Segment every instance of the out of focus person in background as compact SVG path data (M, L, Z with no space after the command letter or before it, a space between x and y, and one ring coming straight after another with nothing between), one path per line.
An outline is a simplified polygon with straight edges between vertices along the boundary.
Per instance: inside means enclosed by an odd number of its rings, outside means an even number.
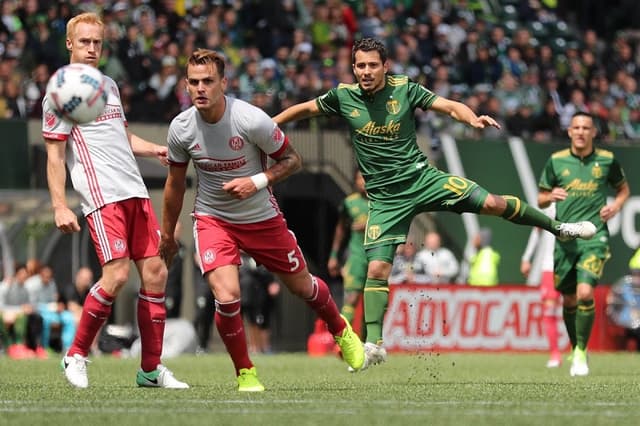
M272 320L277 297L280 292L280 285L273 274L261 265L257 265L253 258L242 252L241 257L242 262L239 268L239 275L242 298L241 306L244 319L247 323L248 339L248 348L250 353L272 353L271 336Z
M520 270L524 277L529 279L533 267L534 257L540 264L540 277L538 281L543 307L543 314L542 318L544 330L549 346L550 356L546 364L547 368L558 368L562 362L562 356L558 344L558 311L561 305L561 295L555 288L555 282L553 256L555 239L553 235L539 228L532 228L520 265ZM555 205L552 204L542 210L551 217L555 217Z
M477 251L471 257L469 263L469 269L468 284L474 286L495 286L499 284L499 266L501 258L500 254L491 246L492 238L492 231L488 228L482 228L479 233L475 235L473 244Z
M342 315L353 325L356 308L361 298L365 283L368 263L364 249L364 232L368 215L368 199L364 185L364 180L360 171L356 170L354 174L354 192L346 197L340 205L338 213L338 220L336 224L327 267L330 276L335 277L342 276L344 293L343 304L341 311ZM341 269L342 249L348 236L348 241L345 251L346 261ZM364 330L355 330L362 338ZM359 322L364 325L363 321Z
M415 259L413 264L414 268L414 282L418 284L444 284L453 283L459 271L459 263L452 251L447 248L442 246L442 239L439 233L435 231L430 231L425 234L423 247L416 253Z

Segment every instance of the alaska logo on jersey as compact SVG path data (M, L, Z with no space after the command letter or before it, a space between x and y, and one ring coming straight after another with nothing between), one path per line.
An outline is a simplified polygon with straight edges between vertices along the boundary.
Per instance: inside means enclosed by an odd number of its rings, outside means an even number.
M393 139L399 134L401 126L400 122L395 122L391 119L387 124L383 125L377 125L374 121L370 121L365 124L362 128L355 130L360 134L367 136L381 136L387 139Z
M399 101L394 99L390 99L386 104L386 110L391 114L398 114L400 111L400 105Z
M565 188L567 191L571 191L573 196L582 197L589 197L593 195L598 188L598 183L593 181L587 181L585 182L581 180L576 178L568 184Z
M238 136L234 136L232 137L231 137L228 143L229 146L231 150L237 151L241 150L243 148L244 144L242 137Z

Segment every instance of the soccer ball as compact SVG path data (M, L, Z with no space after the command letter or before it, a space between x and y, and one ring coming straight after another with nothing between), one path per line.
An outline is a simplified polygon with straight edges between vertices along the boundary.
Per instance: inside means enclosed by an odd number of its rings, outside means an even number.
M83 124L95 120L104 110L107 100L107 94L105 90L106 78L98 69L89 65L77 63L73 63L60 68L51 76L47 85L46 94L49 104L52 109L59 118L63 118L77 124Z

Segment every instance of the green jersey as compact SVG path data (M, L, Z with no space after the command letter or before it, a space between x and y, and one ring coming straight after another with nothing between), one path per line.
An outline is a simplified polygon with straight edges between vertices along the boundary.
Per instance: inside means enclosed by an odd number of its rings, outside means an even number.
M359 224L363 225L362 231L357 231L351 230L350 237L348 245L349 257L358 256L362 259L366 259L364 247L364 224L365 226L368 218L368 199L362 196L360 193L356 192L345 198L340 208L339 214L344 218L346 224Z
M539 187L544 190L550 191L555 187L563 187L568 193L567 200L556 202L556 219L562 222L574 222L586 220L590 221L597 227L598 233L605 232L608 236L608 229L606 223L601 220L599 213L601 208L605 205L609 186L617 188L626 181L624 171L614 156L612 152L601 149L596 149L588 156L581 158L572 154L570 148L553 153L546 164L539 182Z
M358 84L341 84L316 99L316 103L321 112L346 118L351 130L351 140L354 146L357 162L365 180L368 194L371 199L381 198L378 189L394 183L412 179L416 171L427 165L427 159L417 145L414 111L418 108L425 110L430 107L438 96L421 85L410 81L406 75L387 75L384 88L371 96L362 91Z

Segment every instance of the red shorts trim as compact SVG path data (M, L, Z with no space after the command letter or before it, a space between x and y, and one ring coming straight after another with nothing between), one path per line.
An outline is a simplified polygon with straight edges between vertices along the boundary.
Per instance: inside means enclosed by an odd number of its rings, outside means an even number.
M203 274L222 266L234 264L240 266L240 249L250 255L255 261L274 273L296 273L306 268L306 262L293 232L289 230L283 216L279 215L262 222L246 224L233 224L214 217L201 215L194 215L194 232L197 254L200 261L200 267Z
M160 228L152 206L149 199L132 198L108 204L86 216L87 222L101 266L112 260L122 258L128 258L136 260L159 255Z
M553 271L543 271L542 274L540 286L540 291L542 300L554 299L558 299L562 296L555 288L555 276Z

